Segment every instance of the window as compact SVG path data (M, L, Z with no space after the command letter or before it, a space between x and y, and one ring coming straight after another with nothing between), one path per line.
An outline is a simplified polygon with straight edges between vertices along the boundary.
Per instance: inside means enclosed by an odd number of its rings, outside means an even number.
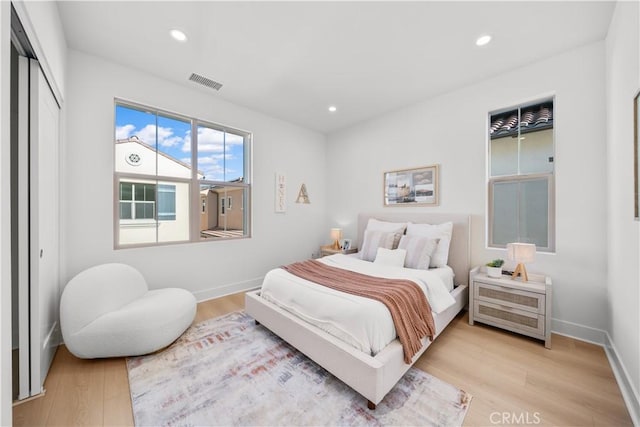
M172 185L160 184L158 187L158 220L163 221L176 220L176 186Z
M120 220L136 220L155 219L155 185L151 184L124 182L120 182Z
M555 251L554 162L553 99L489 114L489 145L488 191L489 199L488 234L489 247L505 247L507 243L516 242L534 243L540 251Z
M239 195L242 206L249 206L250 185L249 181L251 137L250 133L132 103L115 100L115 152L114 179L117 190L115 223L116 247L125 247L131 245L148 245L209 239L248 237L250 212L244 209L236 215L230 215L235 193ZM221 208L220 214L215 208L218 204Z
M135 220L156 219L156 184L151 184L124 182L120 182L120 220ZM175 185L158 185L157 201L158 199L157 216L158 220L176 220L175 209Z

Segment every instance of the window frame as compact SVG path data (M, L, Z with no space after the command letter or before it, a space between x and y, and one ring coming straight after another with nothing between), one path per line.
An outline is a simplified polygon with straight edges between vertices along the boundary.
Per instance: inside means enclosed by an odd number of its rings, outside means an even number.
M114 249L124 249L190 243L209 242L229 240L246 239L252 237L252 215L251 211L253 134L251 132L200 119L115 97L113 113L113 143L114 161L112 161L113 175L113 225ZM116 171L115 163L116 147L116 110L117 106L139 110L190 123L191 137L191 178L185 178L162 175L135 174ZM198 126L205 126L243 137L244 174L242 182L229 182L200 179L198 175ZM250 208L243 212L243 235L239 236L219 237L206 239L201 237L200 218L202 211L200 192L200 185L239 187L244 188L243 207L247 202ZM188 219L189 236L188 240L158 241L158 228L161 222L172 221L176 219L160 219L158 209L158 189L160 185L188 184L189 191L188 202L189 206ZM130 222L122 224L120 218L119 182L130 180L135 182L142 181L149 181L155 185L156 191L153 224L150 219L142 220L124 220ZM119 238L121 225L130 226L147 226L156 228L156 240L152 242L121 244ZM178 201L176 199L176 211Z
M535 246L538 252L556 253L556 224L555 212L556 202L555 191L556 185L555 180L557 164L556 151L556 140L555 109L556 101L555 96L548 96L543 98L502 109L490 111L487 116L487 126L485 130L487 144L486 148L487 158L486 166L487 190L486 243L488 248L506 249L506 244L500 244L494 243L493 238L494 185L498 183L521 183L527 181L546 179L548 187L547 200L547 247ZM522 110L540 104L549 103L553 105L554 123L552 129L552 148L553 166L552 171L539 173L520 173L520 147L518 147L517 170L515 174L491 176L492 167L491 146L492 139L489 131L492 117L507 112L516 110L520 120ZM519 146L521 139L520 126L519 123L517 136ZM516 242L523 242L522 238L518 236ZM519 218L515 219L519 225Z

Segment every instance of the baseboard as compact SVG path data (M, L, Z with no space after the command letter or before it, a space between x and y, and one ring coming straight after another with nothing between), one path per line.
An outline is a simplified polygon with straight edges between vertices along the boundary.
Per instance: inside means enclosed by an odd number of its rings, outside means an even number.
M608 333L606 333L606 339L604 348L623 397L631 418L635 426L640 426L640 395L630 380L628 372L619 356L616 348Z
M552 325L551 329L553 333L569 337L603 346L605 345L606 335L607 335L606 331L570 322L557 319L552 319Z
M632 420L635 426L640 426L640 396L631 381L627 371L619 356L615 346L608 332L606 331L556 319L552 319L552 333L567 336L578 340L587 342L602 346L604 349L622 395L626 406Z
M201 302L245 291L247 291L259 288L262 284L264 277L260 277L245 281L228 284L223 286L200 291L193 293L197 301Z

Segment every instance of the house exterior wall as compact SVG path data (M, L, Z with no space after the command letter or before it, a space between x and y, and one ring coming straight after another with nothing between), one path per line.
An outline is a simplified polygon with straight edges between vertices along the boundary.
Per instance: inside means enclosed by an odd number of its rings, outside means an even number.
M243 189L233 189L227 188L226 190L218 193L219 197L218 206L218 227L233 230L243 230L243 219L244 215L242 207ZM225 214L222 216L220 200L224 197L226 199L225 204ZM231 200L231 208L229 208L229 200Z
M163 176L187 179L191 178L191 168L164 155L156 153L154 149L138 142L116 142L115 147L115 168L117 172L130 175L120 179L124 182L143 183L174 186L176 190L176 218L172 220L163 220L119 219L119 245L126 245L163 242L189 241L189 183L156 181L141 179L134 179L130 176L137 174L151 176L156 175L156 170ZM134 163L128 158L132 155L137 156Z
M217 226L218 222L218 196L216 192L207 191L207 194L201 194L201 203L199 207L201 212L200 217L201 217L200 224L200 230L206 230L211 229Z
M115 144L115 171L130 174L156 175L156 170L158 175L178 178L191 179L191 168L184 164L177 162L162 154L156 154L156 151L150 147L140 143L134 142L119 142ZM131 154L139 156L139 162L135 164L127 160Z
M175 186L176 208L176 212L175 219L170 220L140 219L119 219L119 241L120 245L126 245L151 243L160 242L176 242L189 240L189 191L190 185L186 183L158 181L157 185L168 185ZM123 179L123 181L139 183L156 184L156 181L146 180L135 180Z

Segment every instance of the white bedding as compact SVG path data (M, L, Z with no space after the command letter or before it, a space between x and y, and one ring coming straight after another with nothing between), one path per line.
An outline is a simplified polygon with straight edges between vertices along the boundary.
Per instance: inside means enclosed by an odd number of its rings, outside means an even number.
M397 337L390 313L384 304L371 299L348 294L325 287L298 277L279 268L270 271L265 277L261 291L261 296L268 300L349 344L363 352L375 355ZM368 275L393 279L408 279L414 281L425 293L434 313L440 313L455 302L440 275L445 273L426 270L419 270L379 265L353 257L338 254L319 259L319 261L333 267L341 268Z

